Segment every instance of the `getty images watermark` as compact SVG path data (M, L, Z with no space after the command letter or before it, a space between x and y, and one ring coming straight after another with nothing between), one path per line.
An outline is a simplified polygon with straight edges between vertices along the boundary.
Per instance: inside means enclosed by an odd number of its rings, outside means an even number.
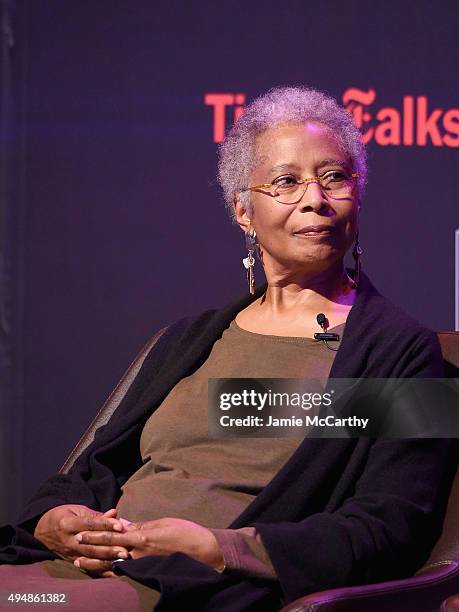
M209 435L216 438L245 436L250 437L335 437L344 438L365 436L370 437L405 438L414 437L459 437L459 379L330 379L325 383L316 379L252 379L226 378L222 379L209 379L208 392Z

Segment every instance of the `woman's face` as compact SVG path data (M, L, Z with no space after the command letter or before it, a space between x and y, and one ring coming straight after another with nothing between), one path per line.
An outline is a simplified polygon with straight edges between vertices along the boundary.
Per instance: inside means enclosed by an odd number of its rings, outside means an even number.
M254 228L262 251L263 263L267 272L283 274L300 272L320 273L342 259L353 241L356 232L359 207L354 189L345 199L335 200L324 195L318 183L310 183L300 201L294 204L282 204L266 193L251 192L253 212L250 218L240 202L236 204L237 219L243 229ZM257 138L257 165L250 178L250 186L268 183L281 176L292 175L298 179L319 176L330 170L352 172L350 162L328 130L322 124L310 122L302 125L286 125L265 131ZM308 226L326 226L326 231L307 233Z

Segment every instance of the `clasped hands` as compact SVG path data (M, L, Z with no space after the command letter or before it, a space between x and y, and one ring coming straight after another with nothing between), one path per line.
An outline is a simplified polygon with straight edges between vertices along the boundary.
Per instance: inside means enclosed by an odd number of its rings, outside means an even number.
M130 522L122 518L118 518L116 508L103 513L80 505L63 505L52 509L45 513L37 524L34 536L51 550L93 576L104 577L114 576L112 569L112 561L122 559L135 559L149 555L169 555L179 551L219 571L224 567L223 557L216 538L209 529L191 521L175 518L164 518L143 522Z

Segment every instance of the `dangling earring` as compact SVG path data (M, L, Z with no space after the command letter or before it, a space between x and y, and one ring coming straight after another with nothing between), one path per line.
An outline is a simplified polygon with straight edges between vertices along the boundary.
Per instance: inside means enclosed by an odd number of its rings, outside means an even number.
M242 260L243 264L246 269L247 273L247 280L250 294L253 295L255 291L254 275L254 271L255 260L253 256L257 246L256 239L256 233L254 229L252 229L245 233L246 247L248 252L248 256Z
M354 275L353 280L355 288L357 288L360 280L361 266L361 256L363 251L359 243L359 234L358 231L355 237L354 247L352 253L352 255L355 261L354 271Z

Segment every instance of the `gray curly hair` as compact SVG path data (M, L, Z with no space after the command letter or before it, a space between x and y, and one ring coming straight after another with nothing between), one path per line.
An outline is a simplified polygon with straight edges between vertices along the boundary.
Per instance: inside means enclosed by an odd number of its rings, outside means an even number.
M255 146L256 137L262 132L280 125L302 123L309 121L319 122L329 128L343 151L350 158L354 171L358 173L358 198L362 198L367 176L366 152L360 133L353 120L352 116L331 97L315 89L304 87L276 87L256 99L244 109L243 113L231 129L219 147L218 179L223 190L227 207L234 221L235 213L233 205L234 193L248 186L248 182L257 160ZM250 192L242 192L238 198L243 203L250 215L253 211Z

